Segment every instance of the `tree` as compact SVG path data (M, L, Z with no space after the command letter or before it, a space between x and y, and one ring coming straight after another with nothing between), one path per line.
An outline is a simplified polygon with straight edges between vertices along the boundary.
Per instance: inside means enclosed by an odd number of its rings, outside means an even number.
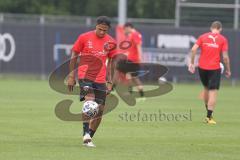
M118 0L6 0L0 0L0 8L1 12L14 13L40 14L66 15L92 16L106 15L112 17L117 17L118 9ZM139 18L174 18L175 4L175 0L127 0L128 4L128 17Z

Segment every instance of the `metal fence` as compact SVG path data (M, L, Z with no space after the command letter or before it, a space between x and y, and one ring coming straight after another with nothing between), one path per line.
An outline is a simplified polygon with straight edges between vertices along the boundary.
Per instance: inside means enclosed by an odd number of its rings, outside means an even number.
M225 28L231 28L238 29L239 27L239 11L240 7L239 0L176 0L175 22L175 27L184 26L201 27L205 27L209 25L212 21L217 20L221 20Z
M49 18L41 16L32 16L30 19L27 15L14 21L14 17L18 16L6 15L10 18L7 21L6 16L0 24L0 74L5 73L37 74L44 78L59 65L69 58L71 46L80 34L89 30L94 29L93 20L87 20L87 17L81 19L79 22L71 23L68 19L68 23L62 20L64 17L59 18L59 23L50 23ZM143 34L143 45L144 49L143 60L146 62L165 64L170 70L166 76L168 79L179 80L189 80L191 76L187 71L187 59L190 48L200 34L209 30L208 28L196 28L180 27L178 28L161 25L144 25L142 24L136 27ZM228 29L223 34L229 39L230 51L230 55L232 63L233 73L233 79L239 79L240 75L239 76L240 57L238 53L240 49L238 44L240 43L239 31ZM114 26L110 33L114 36L115 33ZM35 23L29 22L34 20ZM87 21L92 21L91 23Z
M0 14L0 74L7 73L21 73L41 75L42 78L46 78L51 71L67 59L69 58L70 49L73 42L77 39L78 35L94 28L96 17L62 16L29 15L21 14ZM181 80L189 80L192 76L187 72L186 67L188 55L190 48L200 34L209 30L209 26L205 27L192 27L180 26L176 28L174 20L133 19L129 18L128 20L134 23L139 31L143 34L143 39L144 53L143 58L145 62L159 63L168 66L170 70L166 77L175 81ZM239 30L229 29L225 29L223 34L229 38L230 51L230 55L232 63L233 73L233 80L239 79L240 75L239 67L240 63L239 61L240 57L238 53L240 49L238 44L240 43ZM113 25L110 34L114 36L115 32L114 28L117 23L117 19L112 17Z

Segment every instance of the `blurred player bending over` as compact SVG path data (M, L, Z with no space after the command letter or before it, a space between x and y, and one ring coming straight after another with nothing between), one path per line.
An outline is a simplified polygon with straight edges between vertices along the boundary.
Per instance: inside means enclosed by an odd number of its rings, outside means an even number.
M117 69L121 72L126 73L126 77L128 81L129 88L129 92L132 93L132 88L133 84L137 86L138 91L141 97L144 97L143 87L141 82L139 78L138 79L138 74L140 70L141 57L142 53L142 35L135 29L131 23L126 23L124 26L124 32L125 36L124 37L124 41L127 41L131 43L130 47L128 49L124 50L124 55L126 55L127 59L123 60L121 60L118 62ZM117 77L115 74L114 78L114 82L115 81Z
M108 51L105 46L107 46L109 42L115 43L115 40L110 36L107 33L110 27L110 21L108 17L104 16L97 17L97 22L95 30L84 33L80 35L74 44L72 51L70 65L70 73L68 79L68 85L69 91L72 91L75 84L75 80L74 69L78 58L80 58L78 69L78 78L80 89L80 101L89 100L93 100L98 103L100 108L97 118L92 119L83 122L83 145L90 147L95 147L92 141L92 139L101 121L106 97L107 91L112 89L110 84L107 90L106 83L106 62L107 58L111 58L116 50ZM93 92L89 93L88 88L92 88Z
M226 38L222 35L220 34L222 30L222 26L221 22L217 21L216 21L212 23L211 28L211 32L206 33L201 35L200 36L197 41L194 45L191 50L191 61L188 67L188 70L192 73L196 72L195 71L194 61L197 50L199 47L201 50L201 52L199 60L199 66L198 68L201 81L204 87L204 92L203 96L207 112L206 122L209 124L216 124L216 123L213 119L212 115L216 104L217 92L219 90L221 77L220 60L220 55L222 52L223 60L226 69L225 74L228 79L231 75L230 64L230 62L228 54L228 42Z

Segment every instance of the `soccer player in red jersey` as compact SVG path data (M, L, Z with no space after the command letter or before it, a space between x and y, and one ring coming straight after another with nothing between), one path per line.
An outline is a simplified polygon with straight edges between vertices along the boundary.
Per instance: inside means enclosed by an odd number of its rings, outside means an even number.
M127 58L126 60L122 60L118 62L118 70L124 73L126 73L126 76L129 81L128 83L129 85L129 91L131 94L132 90L132 83L136 83L134 84L136 85L138 90L141 97L144 97L143 87L141 82L138 76L140 70L140 66L142 51L142 35L135 29L131 23L126 23L124 26L124 32L125 34L124 41L126 41L130 42L131 45L130 46L128 49L123 51Z
M231 75L230 62L228 54L228 41L224 36L220 34L222 30L222 26L221 22L217 21L216 21L212 23L211 28L211 32L206 33L201 35L198 39L196 43L194 45L191 50L191 62L189 63L188 70L192 73L196 72L195 71L194 61L197 50L199 48L201 49L201 53L200 55L198 67L200 78L201 81L204 87L204 96L203 94L205 105L207 110L207 114L206 121L209 124L216 124L216 123L213 119L212 113L213 113L216 103L217 92L220 86L221 73L220 64L221 55L222 55L226 70L225 71L225 75L228 79Z
M107 33L110 28L110 21L108 17L104 16L97 17L97 22L95 30L91 31L81 34L73 45L70 63L70 73L68 77L68 87L69 91L73 91L73 86L76 84L74 70L76 63L79 58L78 69L78 78L80 89L80 101L89 100L93 100L99 104L99 111L98 116L94 118L89 120L83 121L83 145L90 147L95 147L92 141L92 138L98 127L101 121L105 103L106 96L109 90L111 90L111 79L109 79L109 86L106 85L107 70L106 61L107 59L112 57L115 51L116 50L110 50L107 46L111 43L112 45L116 41L109 35ZM108 76L109 78L112 76Z

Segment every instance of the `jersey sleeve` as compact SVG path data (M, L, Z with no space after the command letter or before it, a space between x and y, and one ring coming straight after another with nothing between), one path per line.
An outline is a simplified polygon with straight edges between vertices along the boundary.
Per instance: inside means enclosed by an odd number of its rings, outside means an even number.
M81 34L75 42L72 48L72 52L73 51L77 53L80 53L82 51L84 44L83 46L84 42L84 38Z
M224 38L222 49L222 52L224 52L228 51L228 42L226 38Z
M133 36L133 40L136 45L141 45L142 43L142 35L139 33L135 33Z
M202 36L200 36L197 40L195 44L197 44L199 46L203 45L202 44Z
M111 44L110 48L114 48L110 50L108 54L108 58L113 58L117 53L117 49L118 51L117 46L117 42L113 39L112 38L109 42L110 46Z

